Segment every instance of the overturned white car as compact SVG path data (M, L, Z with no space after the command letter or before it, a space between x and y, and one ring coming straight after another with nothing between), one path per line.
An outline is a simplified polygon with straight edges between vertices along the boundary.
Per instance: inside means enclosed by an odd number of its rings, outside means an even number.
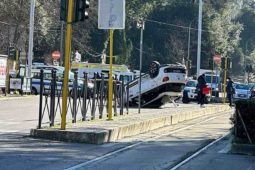
M141 106L144 107L157 108L181 96L182 95L182 91L185 85L186 77L187 79L186 72L186 66L179 64L167 64L161 65L155 61L150 64L149 69L149 74L142 75L141 88ZM139 95L139 78L138 78L129 83L129 105L138 105Z

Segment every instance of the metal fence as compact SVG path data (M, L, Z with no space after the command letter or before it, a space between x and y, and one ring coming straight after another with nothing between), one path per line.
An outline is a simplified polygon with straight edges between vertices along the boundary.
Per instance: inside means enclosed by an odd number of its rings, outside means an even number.
M70 122L75 123L79 120L83 121L99 119L106 118L108 109L108 81L103 74L94 74L94 78L89 80L88 78L88 74L84 72L84 76L82 79L78 79L77 73L74 73L74 81L69 81L68 90L68 102L67 121L72 121ZM59 79L56 75L56 71L52 69L51 79L45 79L43 69L40 72L40 78L39 85L40 89L39 112L39 121L38 126L39 130L42 126L42 123L49 122L49 126L54 126L55 122L60 122L62 113L62 95L63 89L62 85L63 80ZM116 76L113 82L113 112L114 116L122 115L129 113L129 106L128 102L129 98L129 93L128 84L124 85L123 77L120 78L121 81L118 81Z

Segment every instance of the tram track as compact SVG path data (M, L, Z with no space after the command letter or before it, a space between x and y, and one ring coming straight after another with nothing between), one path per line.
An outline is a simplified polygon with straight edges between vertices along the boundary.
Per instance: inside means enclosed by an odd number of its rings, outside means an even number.
M111 157L123 152L139 146L140 145L144 144L150 141L155 141L160 138L170 135L176 134L176 133L184 131L191 128L202 124L227 115L231 113L229 112L221 112L211 117L212 115L203 117L204 119L200 121L196 122L180 128L175 129L169 132L157 134L156 132L154 136L145 139L142 141L134 143L124 147L108 153L106 154L91 160L81 163L66 169L67 170L76 170L90 165L101 161L109 159ZM175 168L177 169L178 168L195 157L208 148L216 143L221 140L229 134L226 134L210 143L203 147L202 149L196 150L194 154L187 155L189 156L185 158L185 157L174 165L174 168L172 165L169 169Z

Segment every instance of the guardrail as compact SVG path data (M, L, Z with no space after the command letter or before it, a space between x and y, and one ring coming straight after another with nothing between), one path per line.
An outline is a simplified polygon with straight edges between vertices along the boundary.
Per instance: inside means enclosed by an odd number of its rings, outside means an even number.
M77 120L85 121L89 120L102 119L104 116L107 117L108 103L108 82L105 78L103 74L94 74L94 78L90 80L88 78L88 74L84 73L83 79L78 79L77 72L74 75L74 80L69 82L68 88L69 92L68 97L68 105L67 120L71 121L76 124ZM49 122L49 126L54 126L56 121L60 122L62 113L62 93L63 89L62 84L63 80L58 79L56 75L56 71L52 69L51 77L53 78L46 80L44 77L44 73L42 69L40 72L40 90L39 111L39 115L38 130L42 127L42 122ZM113 110L114 116L117 116L129 113L129 95L128 84L124 84L123 78L122 76L119 82L116 77L113 82Z

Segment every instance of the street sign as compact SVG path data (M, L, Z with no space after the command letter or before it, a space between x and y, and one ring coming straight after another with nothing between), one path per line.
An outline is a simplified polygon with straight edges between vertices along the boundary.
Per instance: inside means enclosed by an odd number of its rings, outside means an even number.
M22 82L21 78L10 78L10 89L13 89L18 90L22 89Z
M16 48L14 47L9 47L9 54L8 55L10 59L15 60L16 60Z
M56 51L52 52L52 57L54 60L58 60L60 58L61 54L59 51Z
M220 64L221 62L221 56L219 55L215 55L214 57L213 55L213 60L216 64Z
M6 73L7 67L7 56L3 55L0 55L0 87L5 87L6 85L6 77L7 71Z
M124 29L125 27L125 0L99 0L98 19L98 28L101 29Z

